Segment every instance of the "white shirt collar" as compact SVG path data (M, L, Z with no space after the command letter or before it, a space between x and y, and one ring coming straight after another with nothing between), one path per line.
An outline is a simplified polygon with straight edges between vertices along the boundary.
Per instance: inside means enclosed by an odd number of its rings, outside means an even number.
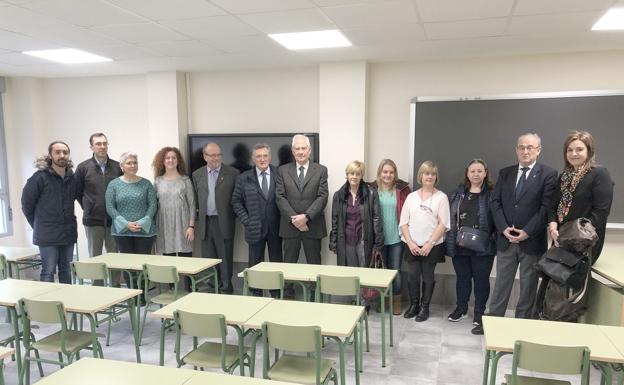
M529 172L533 169L536 164L536 161L533 162L533 163L528 166L523 166L519 164L518 165L518 172L521 173L523 167L527 167L529 168L528 172Z
M258 177L260 177L262 172L258 167L255 167L256 173ZM271 172L270 174L270 165L264 172L268 175L270 176Z

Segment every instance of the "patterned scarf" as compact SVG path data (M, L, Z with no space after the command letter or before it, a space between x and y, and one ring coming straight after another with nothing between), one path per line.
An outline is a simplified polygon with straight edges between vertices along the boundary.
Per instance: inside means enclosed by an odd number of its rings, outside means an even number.
M561 188L561 198L559 202L557 210L558 222L562 223L565 218L568 214L573 200L573 195L578 184L590 170L591 166L585 166L579 170L571 169L566 169L561 175L560 190Z

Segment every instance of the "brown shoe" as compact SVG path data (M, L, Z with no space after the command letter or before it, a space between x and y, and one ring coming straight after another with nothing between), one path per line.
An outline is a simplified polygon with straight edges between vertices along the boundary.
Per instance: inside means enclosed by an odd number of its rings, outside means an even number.
M396 295L393 295L392 302L393 300L392 306L393 304L393 314L396 315L400 315L402 314L401 305L401 300L402 298L400 294Z

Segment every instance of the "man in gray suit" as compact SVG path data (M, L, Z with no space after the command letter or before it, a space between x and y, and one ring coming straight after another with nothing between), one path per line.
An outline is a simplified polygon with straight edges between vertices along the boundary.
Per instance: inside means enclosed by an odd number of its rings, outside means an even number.
M201 243L201 257L218 258L223 261L219 266L221 285L221 291L225 293L232 293L233 289L231 281L233 270L233 240L235 232L235 215L231 203L232 194L239 171L232 167L222 164L222 155L221 148L215 143L208 143L203 148L203 157L207 164L193 173L193 182L198 204L198 214L196 224L196 240Z
M304 135L294 135L292 142L292 151L295 161L279 167L276 180L276 199L280 214L280 228L279 235L283 238L284 252L284 262L297 263L301 246L303 246L307 263L320 264L321 239L327 235L324 211L328 198L327 168L319 164L310 162L311 147L309 138Z

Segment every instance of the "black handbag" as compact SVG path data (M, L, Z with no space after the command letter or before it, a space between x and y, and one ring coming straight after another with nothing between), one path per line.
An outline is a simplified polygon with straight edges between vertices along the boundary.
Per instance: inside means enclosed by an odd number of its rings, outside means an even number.
M457 207L457 229L456 244L461 247L480 253L486 253L489 243L490 234L487 232L476 228L465 226L460 226L459 208L460 208L463 197L463 195Z
M579 253L583 253L590 250L598 240L598 236L594 227L590 220L586 218L581 217L574 220L562 224L559 229L558 243L560 247L573 252Z
M560 247L551 247L540 259L536 265L537 269L559 285L564 285L576 290L582 288L590 268L590 263L589 258L586 254L575 253Z

